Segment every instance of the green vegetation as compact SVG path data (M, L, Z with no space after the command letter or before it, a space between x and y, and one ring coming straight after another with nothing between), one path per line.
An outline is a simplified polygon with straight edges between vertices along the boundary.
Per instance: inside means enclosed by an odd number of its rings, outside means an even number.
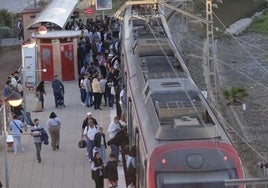
M0 9L0 36L1 38L5 38L14 37L14 28L16 28L17 21L20 15L19 14L15 14L10 12L7 11L9 10L4 9Z
M3 26L8 27L12 27L12 22L13 14L9 12L5 9L1 9L0 12L0 27L5 27Z
M260 17L256 18L250 27L250 29L251 29L255 30L259 32L266 33L268 34L268 14L264 14L266 15L261 15Z
M230 100L228 103L228 105L237 105L242 103L240 102L248 96L247 90L246 92L246 89L241 86L237 87L235 86L230 87L232 88L226 89L223 91L223 95L225 99Z

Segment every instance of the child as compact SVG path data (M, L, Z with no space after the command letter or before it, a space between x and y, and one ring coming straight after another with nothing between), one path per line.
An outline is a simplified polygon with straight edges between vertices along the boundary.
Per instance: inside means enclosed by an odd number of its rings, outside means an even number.
M118 174L117 167L118 165L116 157L112 152L110 155L110 159L107 164L105 168L105 172L109 182L109 188L115 188L119 185L117 185L118 178Z

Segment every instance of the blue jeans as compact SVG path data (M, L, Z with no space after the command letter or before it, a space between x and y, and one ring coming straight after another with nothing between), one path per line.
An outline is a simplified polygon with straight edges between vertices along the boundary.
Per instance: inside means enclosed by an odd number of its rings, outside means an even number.
M86 97L86 90L81 88L80 87L80 92L81 102L85 103Z
M88 105L92 105L93 104L92 99L92 93L90 92L86 92L86 98L85 103Z
M108 97L108 101L109 107L113 107L114 99L114 95L110 94L108 94L107 97Z
M101 145L98 149L98 151L100 154L104 164L106 164L107 160L106 162L106 150L105 145Z
M13 143L14 153L16 156L17 152L17 147L19 146L21 152L25 151L24 150L24 149L21 142L21 135L15 135L11 136L13 137Z
M41 101L42 107L43 109L44 107L44 95L45 94L41 93L40 92L39 101Z
M87 145L87 149L89 156L88 154L89 159L91 159L92 161L93 157L93 148L95 147L94 140L88 140L86 141Z
M113 144L110 145L111 149L111 153L112 153L116 156L117 162L119 159L119 147L117 145Z

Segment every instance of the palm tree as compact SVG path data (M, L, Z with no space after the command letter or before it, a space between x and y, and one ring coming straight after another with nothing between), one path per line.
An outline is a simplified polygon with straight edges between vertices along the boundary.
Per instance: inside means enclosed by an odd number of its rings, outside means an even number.
M223 95L225 99L230 100L230 102L228 102L228 105L232 104L233 105L237 105L242 103L241 101L248 96L248 94L245 88L242 87L244 86L235 87L237 86L232 86L231 88L227 89L226 88L223 92Z

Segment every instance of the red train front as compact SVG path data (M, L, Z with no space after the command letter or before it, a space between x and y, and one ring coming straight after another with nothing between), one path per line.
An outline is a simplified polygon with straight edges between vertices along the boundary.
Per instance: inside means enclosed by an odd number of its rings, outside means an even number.
M233 179L244 178L241 162L234 148L229 144L221 142L205 141L200 142L177 142L177 143L160 146L154 149L151 155L148 163L147 178L147 187L150 188L220 188L225 188L225 179ZM244 186L239 187L243 188Z

